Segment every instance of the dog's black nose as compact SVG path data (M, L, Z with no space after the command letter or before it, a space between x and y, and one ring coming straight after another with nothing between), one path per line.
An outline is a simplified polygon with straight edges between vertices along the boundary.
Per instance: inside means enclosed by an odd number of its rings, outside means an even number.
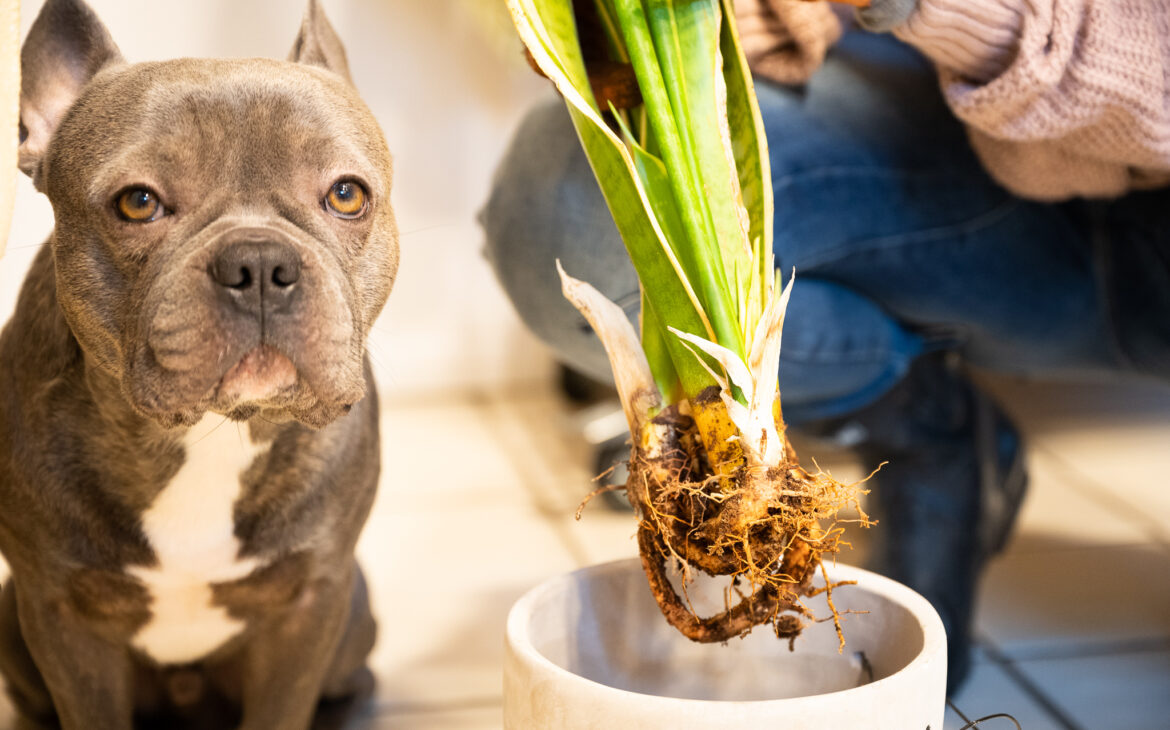
M227 245L215 258L209 272L213 280L225 289L233 302L247 309L259 308L280 310L287 307L295 297L301 273L301 259L295 250L287 244L270 241L241 241Z

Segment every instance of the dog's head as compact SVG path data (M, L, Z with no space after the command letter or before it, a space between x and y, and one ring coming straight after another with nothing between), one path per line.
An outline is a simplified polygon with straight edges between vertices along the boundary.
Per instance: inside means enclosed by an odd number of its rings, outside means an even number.
M21 167L52 202L56 223L52 239L58 301L87 358L117 378L125 397L138 411L167 426L194 422L207 409L244 419L263 409L318 427L331 421L364 395L363 360L366 334L389 294L398 262L397 231L390 202L391 158L379 127L351 84L344 49L318 5L312 0L289 60L179 60L128 65L94 12L80 0L47 0L22 49Z

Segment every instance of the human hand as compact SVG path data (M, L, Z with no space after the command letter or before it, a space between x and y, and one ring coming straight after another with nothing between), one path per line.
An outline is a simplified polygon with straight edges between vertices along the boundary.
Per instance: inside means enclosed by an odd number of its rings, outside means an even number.
M836 4L852 6L858 10L856 17L862 27L873 32L886 32L906 21L918 6L918 0L828 0ZM807 2L817 2L822 0L803 0Z

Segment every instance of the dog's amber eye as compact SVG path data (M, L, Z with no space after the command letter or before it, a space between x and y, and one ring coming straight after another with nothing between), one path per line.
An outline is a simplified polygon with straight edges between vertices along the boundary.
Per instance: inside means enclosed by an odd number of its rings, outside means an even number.
M330 212L339 217L350 219L357 218L363 214L367 206L367 196L363 187L357 182L346 180L334 183L327 195L325 201L326 206Z
M148 189L139 187L126 190L119 195L116 202L117 211L124 220L139 223L151 222L161 216L163 208L157 194Z

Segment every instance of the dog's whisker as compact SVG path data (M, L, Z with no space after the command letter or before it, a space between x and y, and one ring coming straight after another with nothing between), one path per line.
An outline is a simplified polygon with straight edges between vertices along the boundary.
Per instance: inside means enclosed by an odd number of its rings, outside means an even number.
M456 228L460 226L460 224L452 223L440 223L405 231L399 231L399 237L400 239L405 237L440 229L449 228Z
M37 244L30 244L15 246L7 246L8 250L24 250L43 247L48 245L51 243L49 241L45 241Z

